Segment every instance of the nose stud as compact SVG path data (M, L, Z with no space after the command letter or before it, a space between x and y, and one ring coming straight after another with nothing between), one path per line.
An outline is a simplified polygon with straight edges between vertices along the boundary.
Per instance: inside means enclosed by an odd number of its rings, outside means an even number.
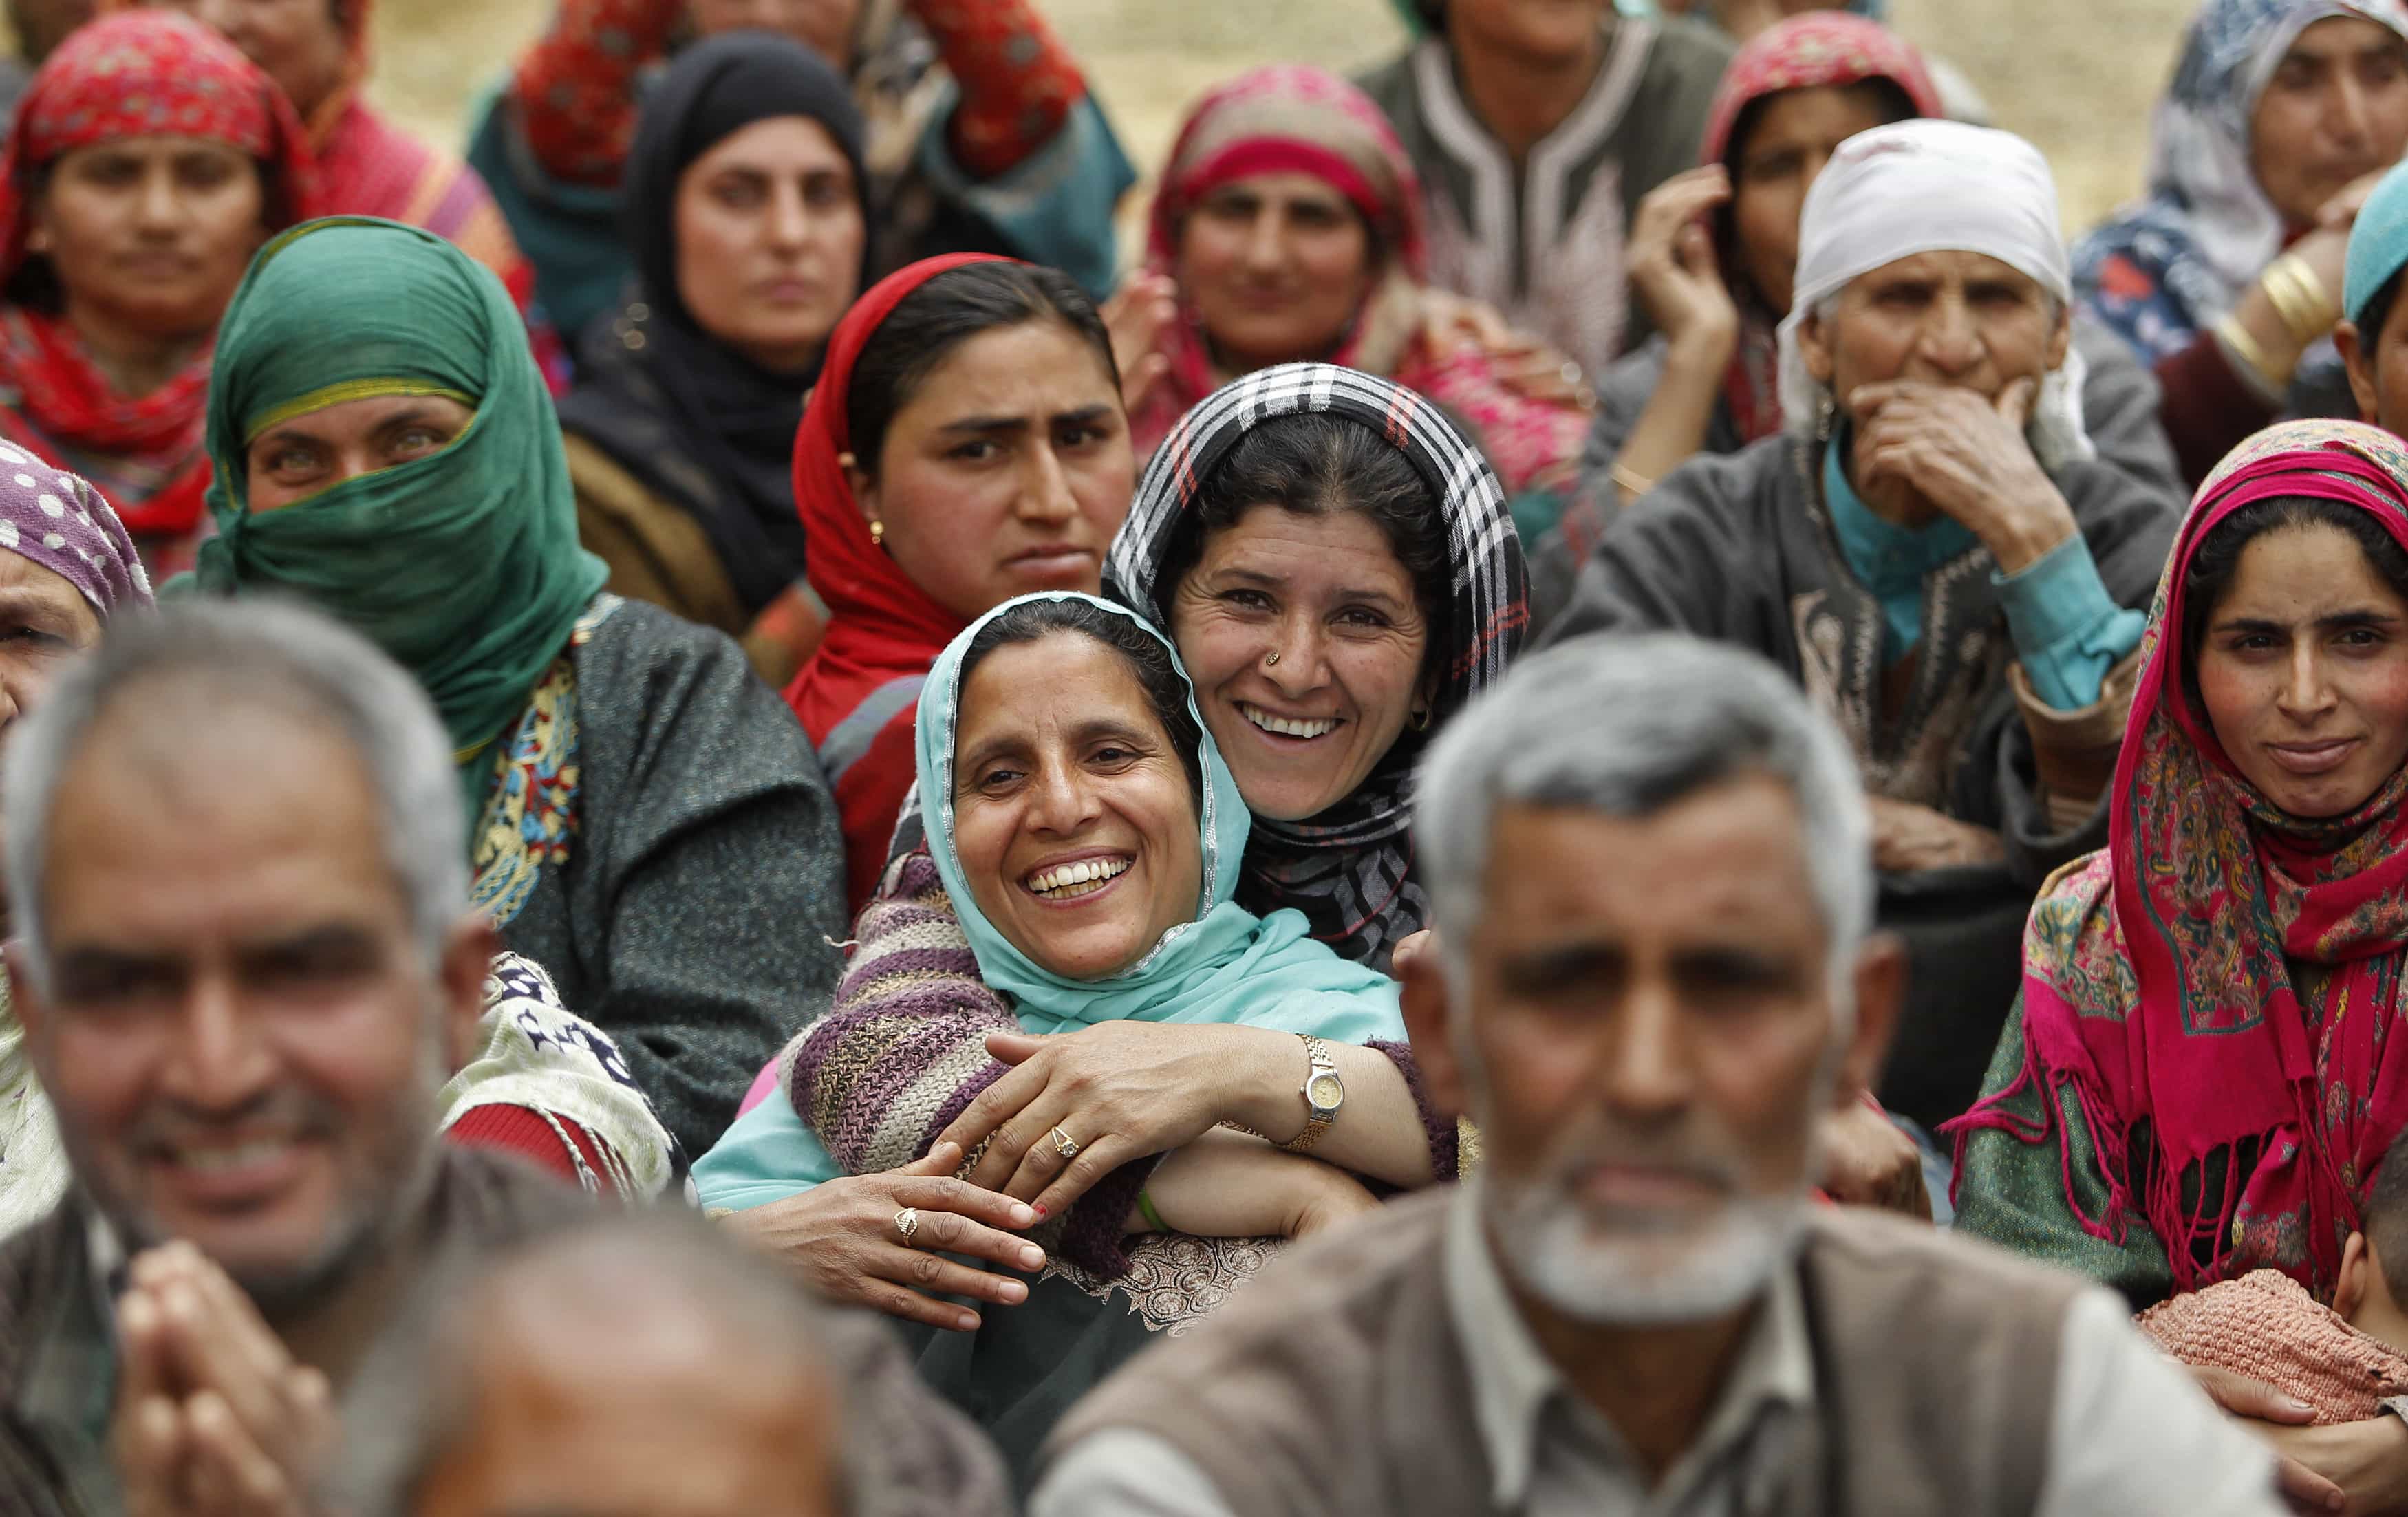
M1275 666L1280 661L1281 653L1275 651L1268 655L1265 667Z

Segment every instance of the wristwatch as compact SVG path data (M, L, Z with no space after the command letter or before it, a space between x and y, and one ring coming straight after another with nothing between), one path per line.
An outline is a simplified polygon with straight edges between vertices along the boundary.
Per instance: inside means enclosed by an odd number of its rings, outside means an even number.
M1300 1136L1281 1147L1287 1152L1302 1154L1312 1148L1337 1120L1345 1095L1345 1088L1338 1072L1328 1044L1317 1037L1301 1035L1311 1065L1300 1092L1308 1108L1308 1121Z

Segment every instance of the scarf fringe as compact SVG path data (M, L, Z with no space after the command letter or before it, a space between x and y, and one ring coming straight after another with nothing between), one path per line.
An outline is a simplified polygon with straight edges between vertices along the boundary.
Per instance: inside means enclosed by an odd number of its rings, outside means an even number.
M2128 1239L2135 1189L2129 1170L2129 1126L2104 1094L2076 1071L2050 1067L2027 1037L2024 1066L2014 1081L1939 1129L1953 1139L1952 1205L1958 1205L1969 1142L1976 1132L1998 1131L2028 1145L2057 1139L2060 1187L2070 1212L2086 1235L2121 1249ZM2141 1182L2141 1214L2161 1237L2177 1295L2224 1279L2237 1244L2232 1232L2246 1180L2237 1172L2241 1144L2233 1141L2176 1164L2160 1147L2154 1148L2148 1172ZM2076 1184L2072 1150L2062 1116L2062 1097L2070 1090L2091 1139L2099 1171L2107 1187L2107 1204L2097 1214L2086 1209ZM2200 1195L2206 1197L2211 1162L2220 1152L2225 1157L2224 1177L2214 1210L2182 1200L2183 1177L2194 1161L2200 1166ZM2008 1102L2035 1089L2041 1094L2042 1117L2036 1122L2006 1109ZM2271 1133L2259 1137L2262 1154L2273 1154L2277 1138ZM2200 1260L2199 1244L2207 1243L2205 1263Z
M1970 1139L1978 1131L1998 1131L2029 1146L2057 1138L2060 1184L2070 1211L2087 1235L2120 1248L2126 1241L2130 1203L2126 1127L2109 1102L2076 1073L2046 1066L2027 1033L2023 1067L2009 1084L1975 1104L1966 1114L1942 1125L1939 1131L1954 1139L1951 1205L1957 1205ZM2092 1141L2108 1192L2107 1207L2097 1217L2085 1210L2074 1182L2072 1152L2061 1117L2061 1095L2071 1088ZM2042 1114L2037 1122L2007 1109L2007 1103L2028 1091L2039 1092Z

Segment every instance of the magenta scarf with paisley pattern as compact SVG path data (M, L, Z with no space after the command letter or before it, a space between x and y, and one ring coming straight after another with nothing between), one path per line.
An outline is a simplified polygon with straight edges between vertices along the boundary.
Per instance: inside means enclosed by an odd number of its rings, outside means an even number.
M2395 776L2352 815L2309 823L2279 811L2242 778L2184 692L2184 581L2199 546L2231 512L2257 501L2306 495L2365 510L2408 547L2408 450L2392 435L2353 422L2306 420L2268 429L2234 451L2198 492L2157 593L2143 651L2143 673L2114 775L2110 848L2068 868L2043 891L2028 928L2023 1008L2028 1066L2018 1082L1977 1107L1958 1126L2000 1128L2034 1142L2046 1136L2066 1095L2078 1101L2109 1187L2105 1214L2086 1215L2068 1174L2067 1201L2093 1236L2117 1240L2135 1206L2166 1246L2177 1292L2272 1266L2329 1300L2377 1163L2408 1121L2408 1037L2397 1037L2408 931L2408 770ZM2048 1115L2040 1128L2002 1109L2028 1082L2038 1083ZM2129 1141L2143 1122L2150 1140Z

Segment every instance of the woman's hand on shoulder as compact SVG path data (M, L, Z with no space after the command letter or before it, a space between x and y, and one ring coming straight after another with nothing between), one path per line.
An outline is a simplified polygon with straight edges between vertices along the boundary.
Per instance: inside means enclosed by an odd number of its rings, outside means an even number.
M1294 1083L1294 1037L1244 1026L1162 1024L1116 1020L1050 1037L996 1032L987 1038L988 1052L1014 1068L992 1083L939 1138L970 1151L987 1144L968 1181L1034 1205L1040 1216L1059 1215L1121 1165L1183 1146L1223 1120L1236 1120L1285 1076Z
M840 1304L867 1307L911 1322L959 1331L975 1331L981 1321L976 1311L937 1297L953 1295L1008 1307L1026 1300L1027 1284L1020 1279L945 1259L942 1254L968 1255L1008 1270L1035 1271L1046 1264L1043 1251L1013 1231L1034 1224L1038 1216L1027 1206L953 1178L964 1155L958 1146L939 1141L924 1159L885 1173L836 1179L778 1202L725 1214L720 1224L749 1243L773 1252L822 1296ZM907 1209L916 1213L916 1227L908 1244L898 1223Z

